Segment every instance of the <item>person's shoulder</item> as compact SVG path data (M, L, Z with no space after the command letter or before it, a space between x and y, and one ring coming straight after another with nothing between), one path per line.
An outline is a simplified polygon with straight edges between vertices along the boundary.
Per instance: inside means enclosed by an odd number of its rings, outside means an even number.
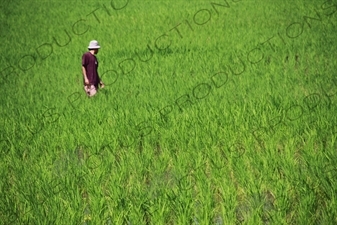
M84 54L83 52L82 58L89 58L90 56L90 52L85 52Z

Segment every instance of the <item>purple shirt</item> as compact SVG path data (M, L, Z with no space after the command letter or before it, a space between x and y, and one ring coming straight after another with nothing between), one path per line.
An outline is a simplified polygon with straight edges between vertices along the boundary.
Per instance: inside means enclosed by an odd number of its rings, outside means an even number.
M91 84L97 86L99 85L100 80L97 69L98 69L98 62L96 56L90 53L91 52L87 52L83 54L82 59L82 66L85 68L87 77L90 83ZM83 81L83 82L85 86L84 78Z

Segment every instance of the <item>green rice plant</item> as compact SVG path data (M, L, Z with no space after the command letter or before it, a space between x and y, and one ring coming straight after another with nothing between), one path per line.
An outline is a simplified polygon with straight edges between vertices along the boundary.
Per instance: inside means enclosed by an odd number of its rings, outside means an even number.
M1 96L0 145L1 153L0 210L1 224L281 224L330 224L336 222L335 170L336 128L335 108L336 102L335 57L335 3L330 1L289 3L281 1L259 4L247 1L190 1L163 2L146 1L140 2L119 0L90 2L72 1L62 4L55 2L3 2L0 8L1 40L3 53L0 57L3 67L0 72ZM91 39L97 39L102 46L98 56L100 74L106 85L94 98L87 98L82 88L81 57Z

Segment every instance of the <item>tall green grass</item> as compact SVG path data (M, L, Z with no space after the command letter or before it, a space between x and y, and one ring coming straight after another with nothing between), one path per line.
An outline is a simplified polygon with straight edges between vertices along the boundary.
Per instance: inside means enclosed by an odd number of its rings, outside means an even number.
M149 1L111 1L98 1L94 2L74 1L69 2L5 1L1 6L1 91L1 179L0 212L1 224L302 224L332 224L337 222L336 212L336 82L334 74L336 68L335 17L336 4L332 2L203 1L191 2L182 0L177 2ZM81 57L91 39L97 39L103 47L97 56L100 63L99 71L106 86L95 97L88 99L82 89Z

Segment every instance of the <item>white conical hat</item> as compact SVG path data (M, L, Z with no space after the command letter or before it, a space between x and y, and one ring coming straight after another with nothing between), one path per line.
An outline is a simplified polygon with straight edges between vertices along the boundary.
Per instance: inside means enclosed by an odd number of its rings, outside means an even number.
M88 48L89 49L99 49L100 47L99 43L97 42L99 41L93 40L91 41L90 42Z

